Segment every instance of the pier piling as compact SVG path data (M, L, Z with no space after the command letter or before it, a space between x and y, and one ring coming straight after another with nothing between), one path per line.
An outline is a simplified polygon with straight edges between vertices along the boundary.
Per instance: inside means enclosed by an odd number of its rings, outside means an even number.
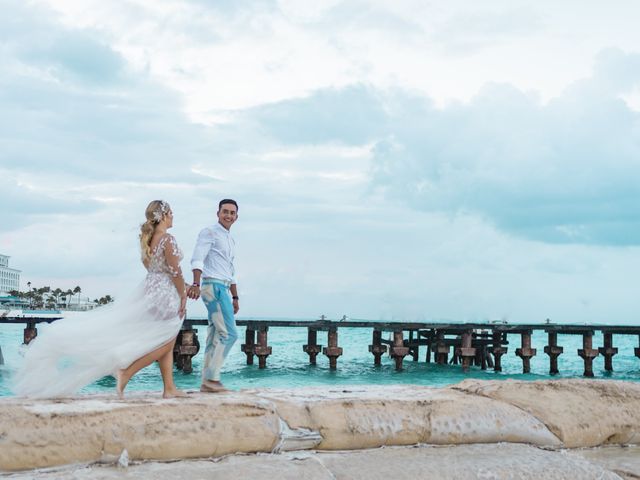
M472 347L472 330L468 330L462 333L462 338L461 342L460 355L462 359L462 369L466 372L469 368L472 360L476 355L476 348Z
M191 325L184 325L179 332L174 347L174 362L177 368L181 370L185 373L190 373L193 371L192 364L192 357L198 353L199 349L199 342L197 338L197 333Z
M446 365L448 361L449 350L450 348L444 340L444 332L437 332L436 355L436 360L439 365Z
M329 358L330 368L331 370L335 370L337 367L337 358L342 355L343 349L338 346L338 332L336 327L330 327L328 331L327 342L327 347L323 348L323 354Z
M475 349L477 350L476 357L476 365L480 365L482 371L487 369L488 360L487 362L487 350L485 344L480 346Z
M382 344L382 331L374 328L373 333L372 343L369 347L369 351L374 355L374 366L381 366L381 358L383 354L387 352L387 345Z
M396 370L398 371L402 370L403 366L403 360L405 356L409 353L409 347L404 346L403 334L403 330L394 330L393 335L393 344L391 345L390 352L391 357L393 358L395 362Z
M489 349L485 347L486 361L488 369L489 368L494 368L494 364L493 357L490 350Z
M482 347L478 346L477 348L476 346L476 352L474 357L473 358L473 365L476 366L481 366L484 362L484 368L481 369L486 369L486 357L484 360L483 357Z
M308 343L305 345L303 345L303 351L309 355L309 363L316 366L316 358L318 354L322 352L322 346L317 343L317 329L309 327L308 330Z
M245 334L245 343L241 345L241 351L246 354L246 365L254 365L255 346L255 342L256 334L255 329L247 327Z
M515 353L522 359L523 365L523 373L530 373L530 361L531 357L535 356L537 350L531 347L531 338L532 330L525 330L521 332L521 348L516 349Z
M410 349L410 353L412 356L413 361L416 362L419 360L419 345L418 341L414 342L414 332L413 330L409 330L409 338L408 345ZM419 332L417 335L418 339L419 337Z
M509 349L502 347L502 340L503 334L499 331L493 330L492 334L492 338L493 344L492 351L494 358L494 371L498 372L502 372L501 359L502 355L506 354Z
M460 348L462 347L456 347L454 346L453 350L453 354L451 359L448 364L457 365L462 362L460 362L461 357L460 356Z
M257 335L257 345L255 345L254 350L255 355L259 358L259 368L262 369L266 368L266 362L267 358L272 352L272 347L268 346L268 326L260 326Z
M618 348L613 348L613 334L607 331L603 332L604 346L598 349L599 353L604 356L604 366L606 371L611 372L613 371L612 360L613 356L618 353Z
M558 366L558 358L563 352L563 347L557 345L557 332L553 331L548 331L548 345L544 347L544 352L549 356L550 366L550 375L556 375L559 373Z
M37 336L37 329L34 322L28 322L24 330L23 335L23 342L26 346L27 345Z
M597 357L599 353L597 349L592 349L592 344L593 330L583 332L583 349L578 349L578 355L583 358L584 364L584 377L594 377L593 368L593 359Z

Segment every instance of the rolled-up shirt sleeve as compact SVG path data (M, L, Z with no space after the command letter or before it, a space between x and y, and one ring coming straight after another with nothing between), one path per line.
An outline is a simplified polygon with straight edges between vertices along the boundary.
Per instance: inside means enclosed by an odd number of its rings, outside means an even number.
M193 270L204 270L204 261L214 241L214 237L212 231L206 227L199 233L191 260L191 266Z

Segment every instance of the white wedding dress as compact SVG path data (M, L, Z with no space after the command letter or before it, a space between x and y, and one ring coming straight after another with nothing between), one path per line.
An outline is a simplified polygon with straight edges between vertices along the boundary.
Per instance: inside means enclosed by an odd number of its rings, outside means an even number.
M182 258L182 254L173 236L165 234L152 252L147 268L148 273L145 279L128 299L75 316L56 321L45 328L27 347L23 363L15 375L12 390L16 395L34 397L57 397L70 395L92 382L126 367L139 358L172 340L180 330L183 319L179 317L180 297L171 278L181 275L179 263Z

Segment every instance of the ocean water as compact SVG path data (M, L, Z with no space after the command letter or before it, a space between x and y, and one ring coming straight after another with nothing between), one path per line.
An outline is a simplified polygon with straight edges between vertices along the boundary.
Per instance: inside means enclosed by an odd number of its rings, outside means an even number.
M252 366L246 365L246 357L239 349L244 340L244 328L240 327L238 341L227 359L222 376L223 383L230 389L257 388L288 388L323 385L402 384L415 384L429 386L443 386L456 383L468 378L492 380L512 378L523 380L534 380L554 378L581 378L584 370L583 360L576 353L582 346L582 337L575 335L558 335L558 344L564 347L564 352L558 359L560 375L549 376L549 358L542 350L547 343L547 335L543 332L535 332L532 338L532 346L537 349L537 355L531 359L531 373L522 375L522 360L514 354L520 343L520 335L509 335L508 353L502 357L502 372L471 367L466 374L459 365L440 365L425 362L426 347L421 348L419 362L414 362L409 356L405 357L404 370L397 373L394 362L388 355L382 356L382 366L374 367L372 354L367 351L371 340L371 330L360 328L339 328L339 344L343 349L343 355L339 357L337 371L330 370L328 359L320 353L317 358L317 365L311 366L302 348L307 339L307 328L270 327L268 342L274 352L267 358L267 368L259 370L256 357ZM614 335L614 346L620 350L613 360L614 373L604 371L604 360L602 356L595 358L593 368L596 379L640 381L640 360L634 354L634 348L638 346L638 335ZM22 360L21 349L23 325L1 324L0 329L0 343L5 363L0 369L0 396L10 396L10 377ZM201 350L193 359L193 373L186 374L175 370L175 380L180 389L199 389L206 327L197 327ZM139 372L128 385L127 391L161 391L162 383L158 367L154 364ZM84 388L81 392L113 392L116 385L113 377L105 377ZM602 334L596 333L593 338L593 348L603 346ZM318 343L326 346L326 332L318 332ZM38 325L39 333L45 332L46 325ZM383 338L389 338L387 333L383 333Z

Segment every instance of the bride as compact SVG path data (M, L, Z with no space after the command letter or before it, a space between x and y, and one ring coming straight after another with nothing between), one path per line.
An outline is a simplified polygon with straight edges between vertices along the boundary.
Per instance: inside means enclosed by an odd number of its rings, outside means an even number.
M134 374L154 361L158 361L164 386L163 398L181 397L187 395L176 388L173 378L173 347L186 312L186 297L184 281L179 264L182 254L173 236L166 232L173 224L173 213L167 201L153 200L145 211L146 221L141 227L140 241L142 262L148 272L146 278L127 300L80 315L56 321L31 342L27 348L23 364L16 373L13 389L17 395L36 397L58 397L72 394L87 384L110 374L116 377L118 397L122 397L127 384Z

